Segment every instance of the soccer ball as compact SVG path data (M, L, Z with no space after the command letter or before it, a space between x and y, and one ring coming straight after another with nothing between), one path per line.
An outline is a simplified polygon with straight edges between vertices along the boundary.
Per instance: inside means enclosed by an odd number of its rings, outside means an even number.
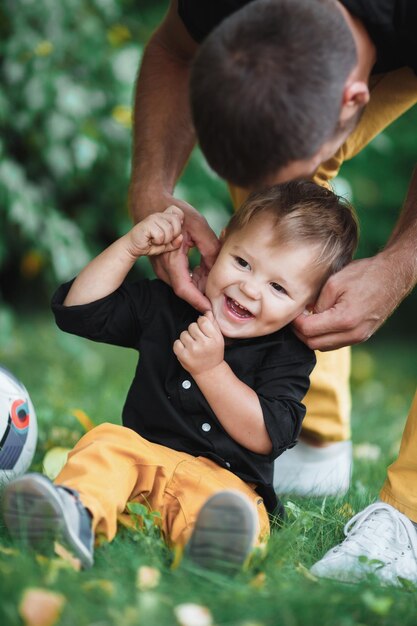
M31 463L35 452L37 439L37 422L34 408L27 391L23 384L19 381L6 369L0 366L0 488L26 471Z

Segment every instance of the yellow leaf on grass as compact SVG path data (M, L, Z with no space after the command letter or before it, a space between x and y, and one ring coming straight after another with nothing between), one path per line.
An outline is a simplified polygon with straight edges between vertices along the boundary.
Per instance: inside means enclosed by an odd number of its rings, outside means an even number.
M95 425L87 414L81 409L73 409L72 411L72 415L76 418L83 427L85 430L87 432L95 428Z
M338 513L342 515L344 518L349 519L354 516L355 512L349 503L346 502L338 509Z
M302 564L303 563L298 563L296 567L296 571L303 575L304 577L313 582L317 582L318 578L310 572L311 571Z
M43 464L42 471L50 480L54 480L61 470L65 464L67 460L68 455L71 449L69 448L57 447L53 447L46 453L43 460Z
M17 550L14 548L12 548L0 545L0 553L5 555L8 556L14 556L18 554L18 550Z
M259 572L250 582L250 586L254 588L260 588L264 586L266 579L266 574L263 572Z
M59 618L63 609L66 599L62 594L57 593L40 588L30 588L25 591L19 606L19 613L24 622L25 626L53 626Z
M147 590L152 589L158 586L160 579L161 574L159 570L153 567L145 566L140 566L137 572L136 585L139 590L143 591Z
M57 542L54 542L54 553L58 556L76 571L80 571L82 567L81 561L65 548L64 546Z
M92 579L83 584L82 588L86 591L96 590L97 589L104 592L107 596L113 596L115 592L115 587L113 582L109 580L105 579Z

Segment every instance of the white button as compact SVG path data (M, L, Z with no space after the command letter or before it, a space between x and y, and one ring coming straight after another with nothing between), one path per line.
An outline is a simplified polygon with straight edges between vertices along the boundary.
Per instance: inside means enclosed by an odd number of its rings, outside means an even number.
M203 423L201 428L202 428L203 431L208 432L211 430L211 425L208 423Z
M182 383L182 387L185 389L189 389L191 386L191 382L188 380L184 380Z
M232 465L228 462L225 462L225 464L229 469L231 466Z

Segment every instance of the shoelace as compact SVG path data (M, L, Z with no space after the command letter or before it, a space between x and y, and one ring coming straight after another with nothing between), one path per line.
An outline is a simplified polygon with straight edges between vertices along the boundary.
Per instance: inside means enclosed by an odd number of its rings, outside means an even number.
M369 542L378 543L378 539L376 538L374 526L376 521L375 516L378 512L385 511L390 518L391 523L389 527L392 531L392 537L400 544L407 545L407 548L412 550L415 559L417 560L417 534L411 522L406 516L387 504L382 502L376 502L357 514L348 521L344 528L344 533L346 537L343 543L345 549L349 543L355 544L359 547L365 549L365 553L369 551ZM398 554L389 548L384 551L384 555L389 558L394 557ZM357 530L362 527L362 533L356 535ZM389 546L389 537L383 537Z

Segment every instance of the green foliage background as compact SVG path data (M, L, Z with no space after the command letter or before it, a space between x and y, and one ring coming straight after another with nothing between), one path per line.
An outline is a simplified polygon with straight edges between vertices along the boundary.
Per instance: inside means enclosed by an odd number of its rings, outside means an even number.
M4 0L0 8L0 197L0 296L11 311L20 306L46 306L53 287L59 282L75 274L89 258L130 227L127 205L131 138L131 109L134 81L145 43L166 9L167 0L19 0ZM371 145L343 169L338 188L350 195L360 214L362 238L358 256L372 255L383 245L400 209L415 160L417 111L417 106L375 140ZM177 195L185 198L203 212L218 232L232 210L226 187L209 169L197 149L177 189ZM412 296L388 326L393 331L404 327L404 320L411 320ZM150 272L145 261L139 264L138 272Z
M130 116L134 80L145 42L165 11L168 0L2 0L0 8L0 299L0 360L26 383L37 411L40 433L33 469L40 472L45 453L54 446L70 447L83 433L72 408L83 408L95 423L118 420L136 358L133 352L87 342L58 331L46 307L55 284L76 273L86 260L130 227L127 205L131 135ZM183 602L197 602L209 607L218 626L295 626L318 622L324 626L415 625L416 592L382 587L372 578L356 586L312 579L307 570L328 548L342 539L344 522L376 498L388 464L396 457L404 421L415 387L416 359L409 333L414 330L412 311L416 299L412 295L376 338L353 350L353 441L369 449L356 455L352 487L344 500L284 500L289 518L281 531L274 527L267 555L234 580L196 570L186 564L171 572L170 557L163 545L141 533L121 533L115 541L96 550L96 568L79 574L56 559L38 559L32 552L18 549L11 541L0 518L0 624L20 625L19 607L24 591L30 587L48 588L64 594L66 601L59 625L175 625L174 607ZM358 256L372 255L383 245L400 209L415 160L417 106L343 168L337 187L350 195L359 213L363 233ZM232 210L225 185L214 176L196 150L176 191L203 212L218 232ZM142 592L136 582L138 566L151 565L161 570L161 584L154 590ZM407 339L390 341L386 336L402 329ZM150 271L146 263L140 263L137 272Z

